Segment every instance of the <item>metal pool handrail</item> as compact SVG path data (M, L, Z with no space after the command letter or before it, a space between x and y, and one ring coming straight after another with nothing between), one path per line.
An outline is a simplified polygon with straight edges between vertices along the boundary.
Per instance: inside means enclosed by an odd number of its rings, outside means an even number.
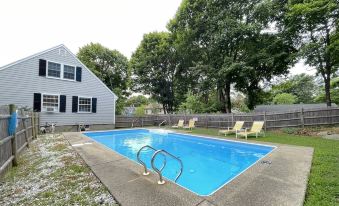
M141 151L146 148L149 148L155 151L155 152L158 151L158 150L148 145L144 145L146 146L141 147L138 152L137 155L137 159L139 163L143 165L144 169L144 171L143 175L149 175L149 172L148 172L146 164L141 160L140 155ZM166 162L166 157L164 154L164 159L165 157L163 165L160 169L160 173L163 170L166 165L167 161Z
M155 158L158 154L162 154L167 155L177 160L180 164L180 171L176 177L175 180L176 183L178 179L181 175L183 170L183 164L181 160L177 157L171 154L165 150L157 150L153 155L151 161L152 168L158 173L160 180L159 179L158 184L164 184L165 182L162 177L162 173L161 173L163 168L160 169L156 168L154 164Z

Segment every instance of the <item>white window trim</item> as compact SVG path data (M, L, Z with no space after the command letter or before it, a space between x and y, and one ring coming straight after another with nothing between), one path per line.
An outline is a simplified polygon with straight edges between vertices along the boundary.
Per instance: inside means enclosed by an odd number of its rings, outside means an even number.
M76 66L71 65L67 64L62 64L62 78L63 80L76 81ZM74 79L65 78L64 75L64 69L65 65L70 67L74 67Z
M76 82L76 71L77 66L69 64L63 64L58 62L46 60L46 77L52 79L64 80L67 81ZM48 73L48 64L49 62L57 64L60 64L60 77L49 76ZM73 79L64 78L64 65L65 65L69 66L74 67L74 79L72 80Z
M60 94L43 93L41 93L41 94L41 110L42 112L51 113L59 113L60 109ZM43 101L43 96L45 95L49 95L58 96L58 107L57 111L54 111L52 112L44 110Z
M92 113L92 101L93 97L85 96L78 96L78 111L77 109L78 112L76 113L88 113L86 114L91 113ZM88 112L81 111L79 110L80 106L79 104L80 100L80 98L86 98L90 99L90 111Z

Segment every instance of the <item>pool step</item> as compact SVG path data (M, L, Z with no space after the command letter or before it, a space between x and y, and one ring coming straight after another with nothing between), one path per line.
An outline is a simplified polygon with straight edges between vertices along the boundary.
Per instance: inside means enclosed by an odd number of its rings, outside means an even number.
M159 179L158 184L162 185L163 184L166 182L163 179L162 172L165 167L167 162L166 157L167 156L169 156L178 161L180 165L180 170L178 174L175 179L175 182L178 182L177 181L181 175L183 170L183 164L181 160L177 157L170 153L165 150L158 150L149 145L146 145L142 147L138 150L137 157L138 162L144 166L144 170L143 175L148 175L149 173L149 172L146 165L140 158L140 154L143 149L148 148L154 151L154 152L151 159L151 165L155 172L157 172L159 176ZM157 168L154 164L155 159L157 155L161 155L160 154L164 156L164 162L160 169Z

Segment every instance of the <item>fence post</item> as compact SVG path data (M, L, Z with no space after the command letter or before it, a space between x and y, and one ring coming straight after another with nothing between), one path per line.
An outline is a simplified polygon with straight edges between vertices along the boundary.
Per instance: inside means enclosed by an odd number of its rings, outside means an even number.
M206 113L205 118L206 129L207 127L208 129L208 115Z
M233 127L234 123L234 113L231 113L232 115L231 121L232 123L231 127Z
M332 113L333 109L331 107L330 111L330 115L329 113L330 119L330 125L334 124L333 123L333 114Z
M33 139L37 138L36 137L36 128L34 118L34 113L33 111L31 115L31 119L32 133Z
M11 139L12 155L14 156L13 161L13 166L17 166L17 150L16 135L16 128L13 135L13 138ZM14 104L10 104L9 107L10 115L12 115L16 110L16 108Z
M40 128L40 113L37 113L37 117L38 125L38 131Z
M266 115L266 111L264 111L264 125L265 133L267 130L267 122Z
M27 127L26 120L28 120L23 118L22 120L25 132L24 131L25 135L25 138L27 143L27 147L29 147L29 141Z
M141 117L141 127L143 127L143 117Z
M300 116L302 128L304 128L305 125L304 120L304 110L302 107L301 110Z

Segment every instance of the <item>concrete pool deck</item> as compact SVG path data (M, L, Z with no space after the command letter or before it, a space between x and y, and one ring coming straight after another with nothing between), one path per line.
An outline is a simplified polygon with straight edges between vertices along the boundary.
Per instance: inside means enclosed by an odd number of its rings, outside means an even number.
M177 206L181 205L186 206L214 206L229 205L244 206L249 205L253 206L292 205L303 205L308 178L312 164L313 148L251 141L240 140L239 141L278 146L277 148L261 160L210 196L199 196L171 182L167 181L165 185L157 185L158 178L157 174L152 173L148 176L142 176L143 167L133 161L98 143L83 134L75 132L73 133L62 133L68 141L88 165L94 173L107 188L118 202L124 206L133 205L157 205L161 206L170 205ZM272 164L263 164L262 160L269 160ZM205 135L198 135L201 136L212 137Z

